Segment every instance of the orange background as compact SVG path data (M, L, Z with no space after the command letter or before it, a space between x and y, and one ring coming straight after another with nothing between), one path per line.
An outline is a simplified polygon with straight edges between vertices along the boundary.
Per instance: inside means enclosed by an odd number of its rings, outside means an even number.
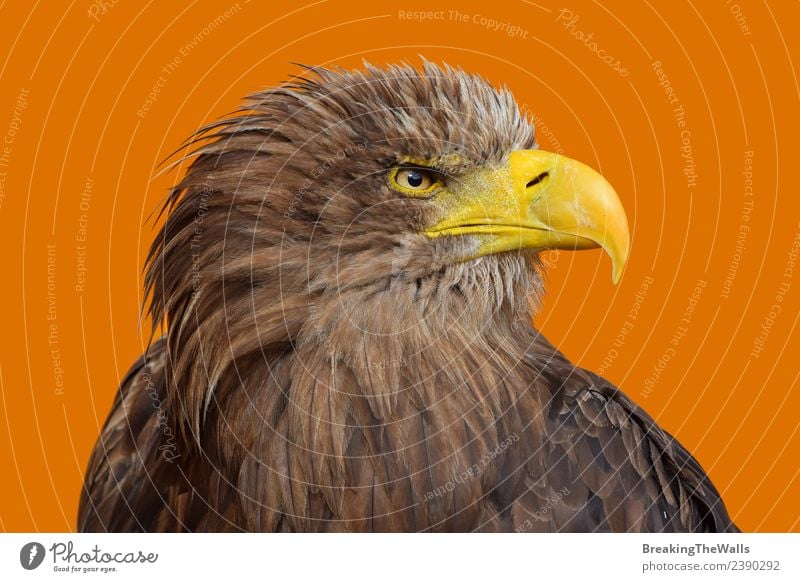
M610 262L597 252L552 254L548 298L537 323L574 360L614 380L695 453L721 491L736 522L748 531L800 531L798 335L800 264L792 269L789 253L800 230L798 82L792 62L800 42L788 25L800 21L800 7L794 2L607 2L362 2L320 1L304 6L289 2L143 3L73 3L62 11L54 2L31 8L28 2L5 3L0 14L0 77L0 234L2 238L2 349L0 353L0 531L61 531L73 529L83 469L121 376L141 351L148 334L137 326L142 294L141 266L154 231L147 219L180 172L157 176L157 165L199 126L235 109L243 94L283 81L298 70L290 62L358 66L363 58L379 64L425 57L458 65L511 88L524 108L539 117L540 143L597 167L613 182L627 209L633 233L633 254L619 286L610 284ZM696 179L686 177L681 132L673 108L683 106ZM398 11L443 10L439 20L413 21ZM652 62L659 60L678 101L671 105ZM603 63L595 48L621 62L626 76ZM745 151L752 151L752 191L746 191ZM638 292L649 276L653 279L634 318ZM162 85L148 110L137 115L160 80ZM571 24L558 12L565 4L579 19ZM482 17L508 24L493 31ZM85 287L76 290L82 265ZM693 288L704 284L692 305Z

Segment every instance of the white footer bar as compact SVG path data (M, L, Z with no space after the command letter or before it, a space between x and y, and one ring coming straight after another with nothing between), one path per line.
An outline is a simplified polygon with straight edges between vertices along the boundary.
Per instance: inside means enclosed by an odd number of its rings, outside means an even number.
M5 580L165 580L167 576L182 577L181 582L200 580L237 580L241 577L286 581L302 580L390 582L421 582L438 578L460 581L558 578L562 580L596 579L631 580L800 580L800 534L687 535L683 534L292 534L0 534L0 579Z

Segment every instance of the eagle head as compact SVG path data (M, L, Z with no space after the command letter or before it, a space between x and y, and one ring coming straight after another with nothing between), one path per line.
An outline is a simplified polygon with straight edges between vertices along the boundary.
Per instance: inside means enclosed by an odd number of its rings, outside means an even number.
M219 385L244 383L245 370L285 349L308 350L306 365L328 365L334 362L387 375L409 357L436 350L433 345L444 336L466 342L507 335L505 325L529 322L542 286L537 253L545 249L581 249L602 247L612 258L614 281L619 278L628 253L629 235L622 205L610 184L587 165L537 148L532 123L522 115L511 93L463 71L425 63L421 70L407 65L351 71L310 68L311 75L250 96L240 113L204 128L196 137L188 171L169 197L167 219L151 251L147 278L153 321L168 320L175 375L185 377L184 386L204 386L187 396L189 415L197 429ZM380 382L391 385L397 378L383 377Z

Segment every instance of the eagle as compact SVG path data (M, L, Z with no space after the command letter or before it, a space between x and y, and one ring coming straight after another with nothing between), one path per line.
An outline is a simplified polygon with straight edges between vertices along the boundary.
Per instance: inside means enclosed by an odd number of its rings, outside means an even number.
M609 381L570 362L532 323L544 290L544 249L602 249L609 255L616 283L629 256L630 236L622 203L610 184L588 165L538 148L533 124L508 90L460 68L428 62L380 67L366 63L359 69L306 67L288 82L250 95L239 110L203 128L184 145L185 174L165 199L162 224L145 265L146 311L154 326L145 351L123 379L89 462L79 505L78 530L98 532L733 532L738 531L709 477L691 454Z

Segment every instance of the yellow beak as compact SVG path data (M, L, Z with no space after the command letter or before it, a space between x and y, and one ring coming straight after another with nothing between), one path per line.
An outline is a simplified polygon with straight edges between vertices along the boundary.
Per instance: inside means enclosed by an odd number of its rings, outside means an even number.
M623 207L612 186L598 173L588 166L560 155L538 150L519 150L511 153L507 163L503 167L475 172L439 196L445 214L445 218L424 233L431 238L460 235L476 235L479 242L471 258L506 251L524 249L578 249L602 248L612 259L612 280L618 283L629 253L630 237Z

